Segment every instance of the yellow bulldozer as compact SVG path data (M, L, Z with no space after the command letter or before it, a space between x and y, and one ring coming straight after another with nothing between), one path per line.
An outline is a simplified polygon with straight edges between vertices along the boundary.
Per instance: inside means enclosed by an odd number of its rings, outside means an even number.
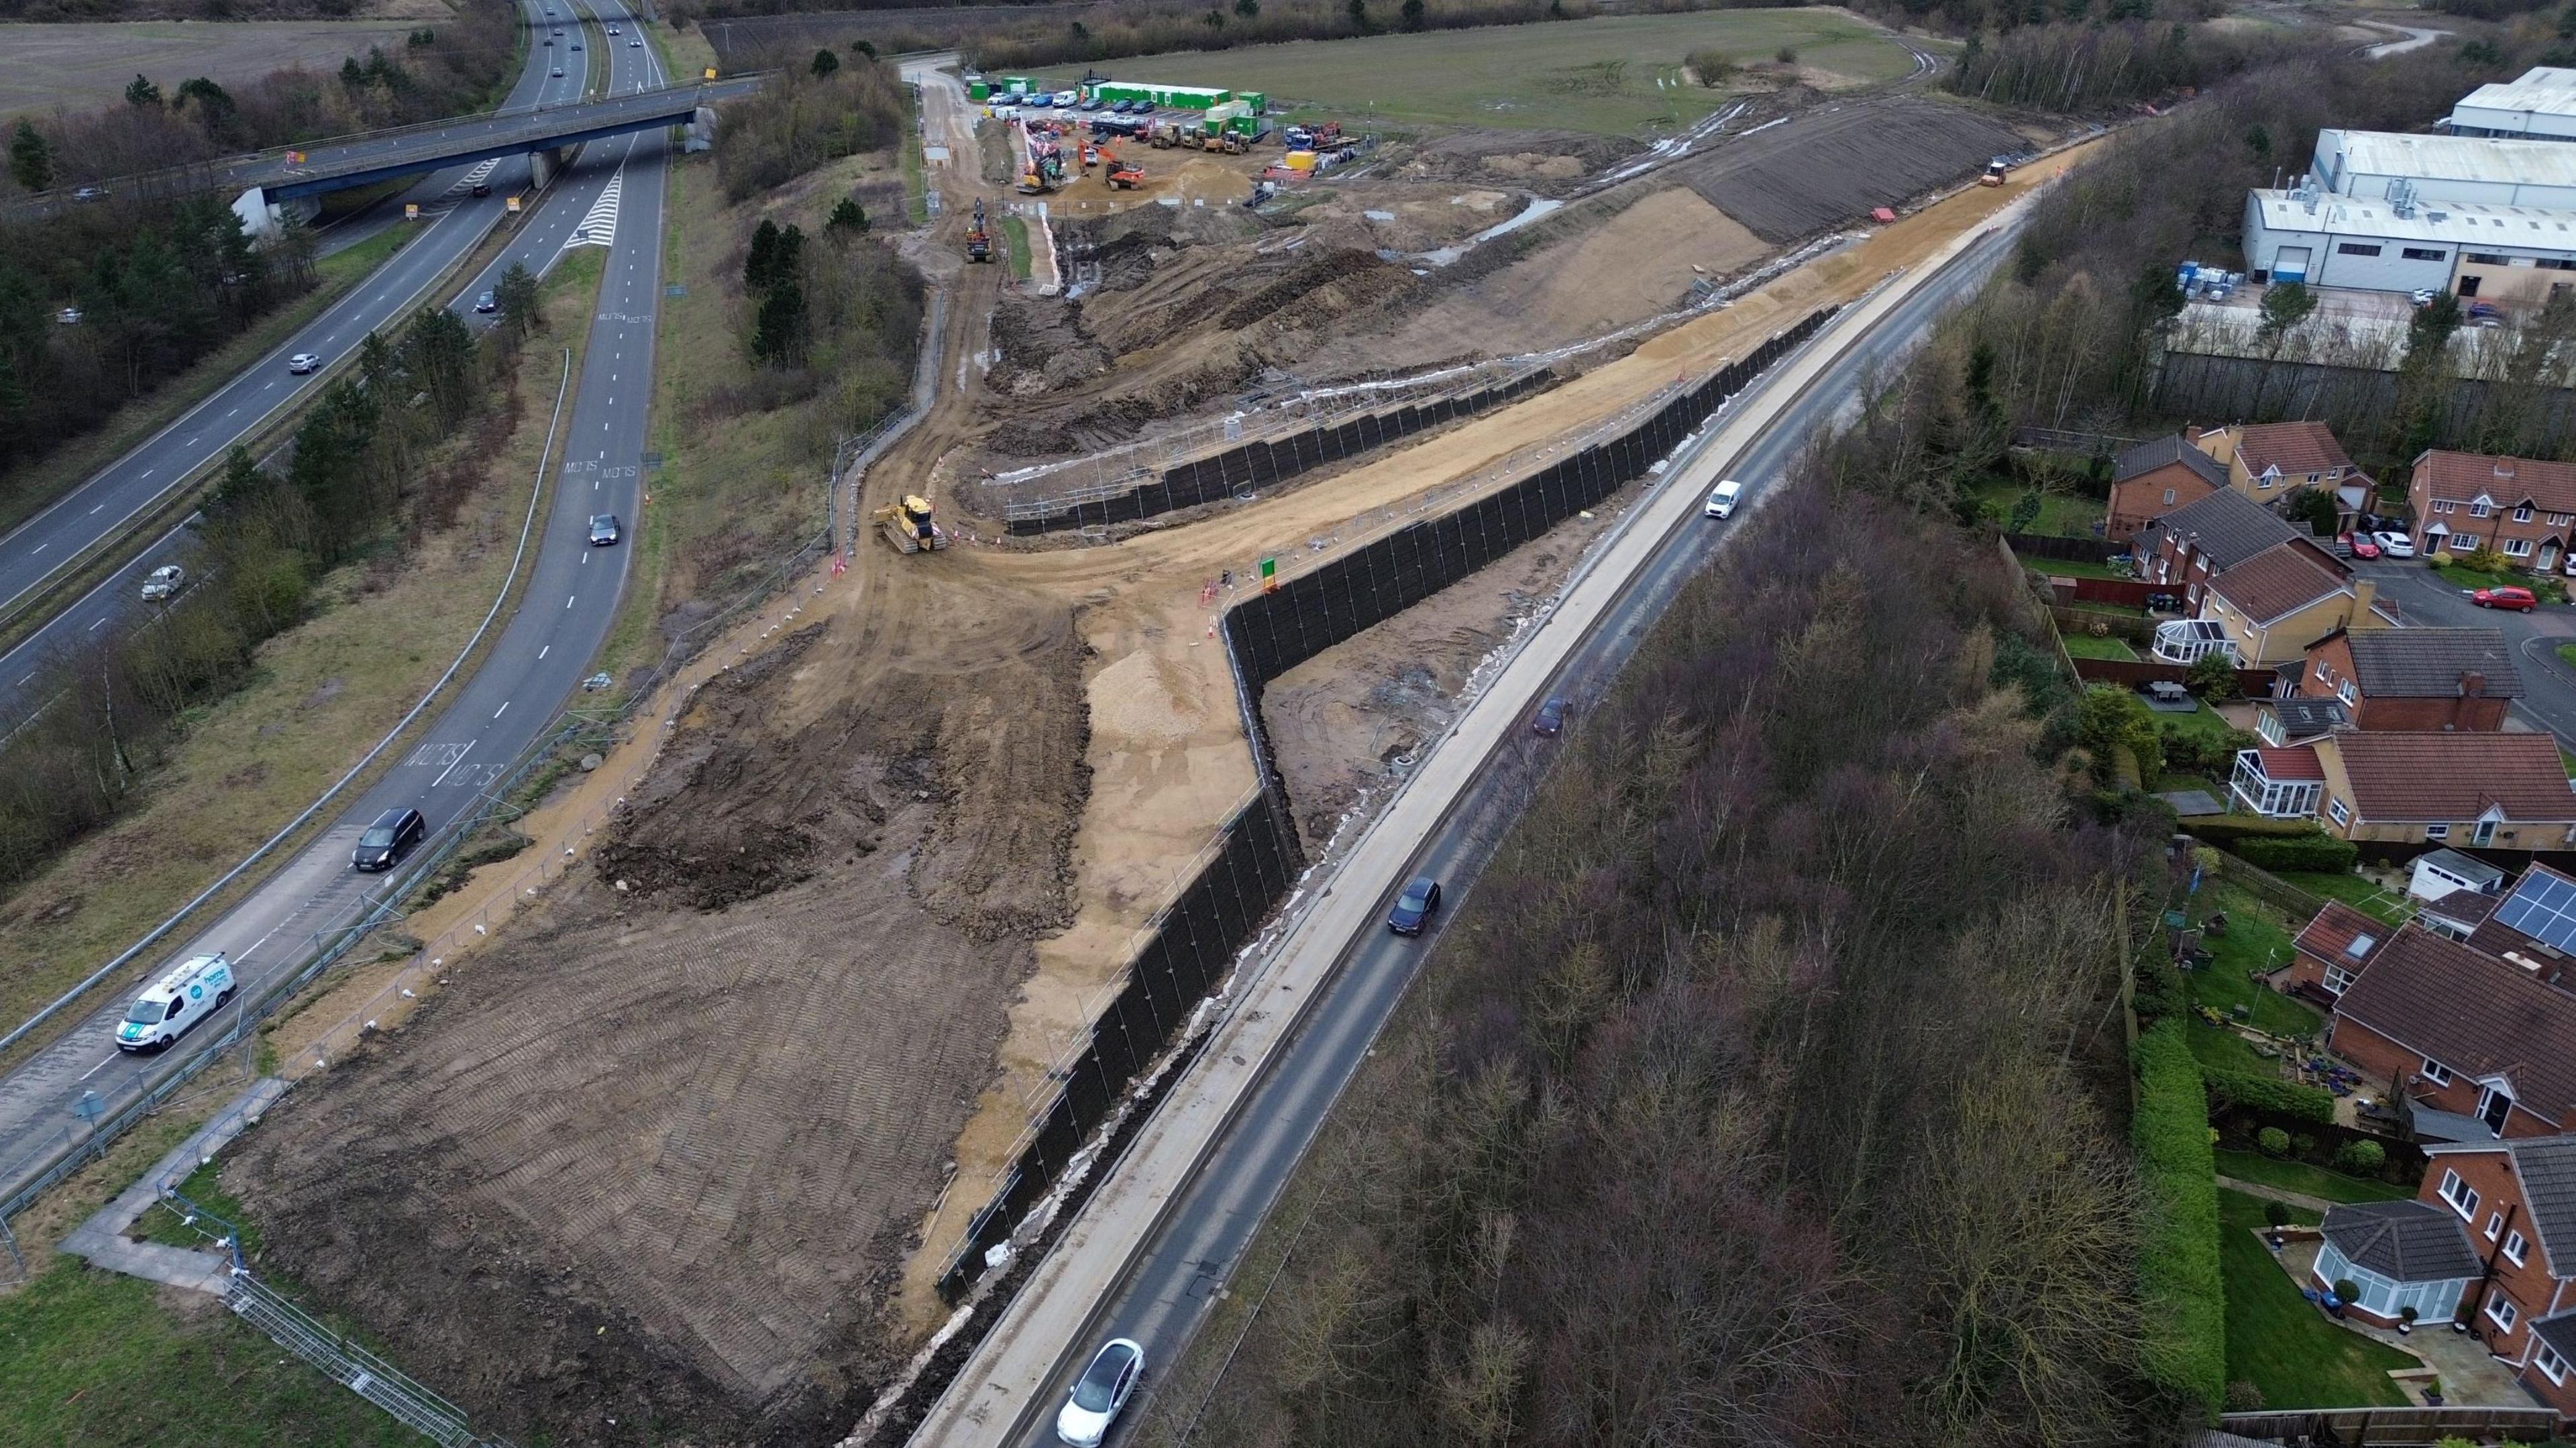
M872 519L899 553L910 554L926 550L945 550L949 545L949 539L933 522L933 504L924 497L909 494L899 502L886 505L872 513Z

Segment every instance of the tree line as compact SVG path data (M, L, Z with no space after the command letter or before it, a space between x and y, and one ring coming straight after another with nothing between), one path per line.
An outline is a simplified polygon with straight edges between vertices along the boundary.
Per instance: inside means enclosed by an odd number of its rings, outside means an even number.
M720 184L729 203L771 191L833 160L895 146L907 133L910 111L906 92L893 67L856 48L845 58L826 50L813 57L780 48L763 54L759 63L773 74L758 92L726 104L713 146Z
M0 886L16 885L118 815L184 735L190 714L240 685L253 671L256 647L308 617L325 574L362 556L396 555L432 531L448 528L519 421L516 360L524 341L544 324L538 284L516 266L497 289L502 323L478 340L458 315L441 307L420 312L397 337L368 336L353 374L326 387L308 409L282 465L264 465L236 447L204 500L188 564L195 584L134 631L55 659L23 697L41 705L0 740Z
M2129 1444L2169 1438L2203 1410L2149 1374L2129 1272L2140 1243L2127 1145L2123 900L2158 898L2164 872L2152 824L2100 820L2056 770L2073 737L2074 700L2019 571L1886 464L1875 427L1813 455L1712 569L1684 589L1606 699L1576 725L1310 1161L1297 1251L1197 1427L1197 1440L1336 1444ZM1199 1408L1199 1385L1173 1382L1144 1438L1162 1443Z
M0 220L0 483L0 497L22 483L23 470L172 379L314 284L312 239L299 228L270 246L254 245L226 195L208 192L171 199L115 194L40 217ZM139 75L121 105L47 121L23 117L9 130L8 168L17 189L43 190L322 135L443 115L484 105L509 76L512 12L505 5L478 2L441 29L416 31L397 57L380 51L334 78L288 69L233 92L201 77L164 89Z

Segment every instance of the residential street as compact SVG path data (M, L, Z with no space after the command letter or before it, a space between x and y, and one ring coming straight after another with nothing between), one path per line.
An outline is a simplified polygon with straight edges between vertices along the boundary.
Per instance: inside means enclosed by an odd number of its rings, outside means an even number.
M2553 732L2565 747L2576 743L2576 671L2556 656L2557 643L2576 640L2576 608L2546 606L2531 614L2484 609L2471 603L2464 592L2445 582L2423 562L2352 561L2356 574L2376 581L2383 601L2409 626L2488 626L2500 629L2516 651L2525 696L2514 704L2514 713L2535 728Z

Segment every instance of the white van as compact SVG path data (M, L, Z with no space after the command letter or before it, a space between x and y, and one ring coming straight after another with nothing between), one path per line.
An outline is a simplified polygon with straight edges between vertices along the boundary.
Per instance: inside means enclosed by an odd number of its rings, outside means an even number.
M1721 519L1730 518L1739 501L1742 489L1740 482L1733 480L1725 480L1717 484L1708 497L1705 506L1705 517Z
M192 957L140 994L116 1029L116 1043L121 1050L138 1053L163 1049L221 1008L235 993L236 981L226 956L216 953Z

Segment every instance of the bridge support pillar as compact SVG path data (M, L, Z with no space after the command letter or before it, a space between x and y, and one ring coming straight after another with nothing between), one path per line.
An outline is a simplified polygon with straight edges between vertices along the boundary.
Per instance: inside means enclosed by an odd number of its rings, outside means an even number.
M530 151L529 156L532 190L542 191L570 161L569 148L558 147Z

